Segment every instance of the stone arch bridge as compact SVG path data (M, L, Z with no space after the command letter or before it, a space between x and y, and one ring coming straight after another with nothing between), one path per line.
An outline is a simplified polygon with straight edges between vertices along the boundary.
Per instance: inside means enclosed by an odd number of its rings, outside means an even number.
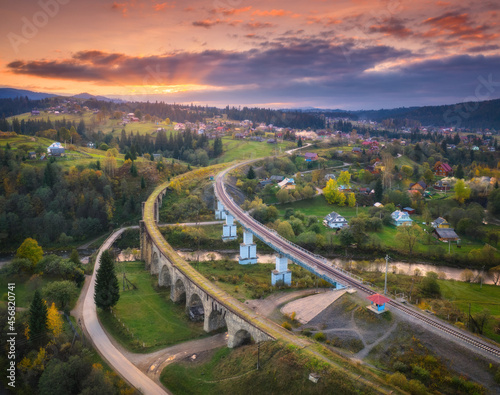
M181 258L165 240L158 229L159 211L163 198L167 192L168 182L158 187L143 205L143 219L140 224L141 257L146 263L146 267L152 275L158 275L158 286L170 288L170 299L177 303L186 303L186 312L192 320L203 321L204 329L207 333L227 326L228 336L228 347L232 348L249 342L253 339L256 342L271 340L282 337L282 331L279 326L257 315L251 310L231 296L212 284Z

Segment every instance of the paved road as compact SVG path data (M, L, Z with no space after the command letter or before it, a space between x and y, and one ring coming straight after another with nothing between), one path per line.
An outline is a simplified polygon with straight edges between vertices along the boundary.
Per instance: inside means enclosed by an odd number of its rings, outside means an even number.
M96 258L96 262L93 274L85 296L83 306L82 321L84 329L92 341L96 349L115 371L134 387L144 394L151 395L170 394L166 390L152 380L129 361L112 343L104 331L99 322L97 316L96 307L94 302L95 282L96 273L99 267L102 252L110 247L116 239L126 228L123 228L113 233L104 243L101 247ZM139 227L130 227L134 229Z

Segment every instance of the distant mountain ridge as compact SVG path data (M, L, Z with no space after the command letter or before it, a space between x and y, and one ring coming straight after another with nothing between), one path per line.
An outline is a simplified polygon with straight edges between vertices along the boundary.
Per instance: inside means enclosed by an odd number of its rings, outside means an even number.
M40 100L48 98L59 97L64 97L80 99L85 100L89 100L93 99L102 101L106 101L118 103L123 103L126 101L119 99L114 99L103 96L98 96L92 95L86 92L71 96L52 94L41 92L36 92L28 90L24 90L12 88L0 88L0 99L12 99L20 97L27 97L31 100Z

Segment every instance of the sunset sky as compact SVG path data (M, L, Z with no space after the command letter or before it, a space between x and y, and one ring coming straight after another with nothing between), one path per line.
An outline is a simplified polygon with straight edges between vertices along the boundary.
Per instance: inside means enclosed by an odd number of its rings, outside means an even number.
M156 100L224 106L228 104L282 108L314 106L320 108L373 109L420 105L449 104L469 100L486 100L500 97L500 1L422 1L237 0L138 1L78 0L1 0L0 86L71 95L83 92L99 95L118 96L130 100Z

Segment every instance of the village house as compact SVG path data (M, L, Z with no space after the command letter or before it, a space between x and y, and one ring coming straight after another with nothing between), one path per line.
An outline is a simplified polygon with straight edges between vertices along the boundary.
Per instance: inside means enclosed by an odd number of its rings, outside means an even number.
M434 172L436 176L441 177L445 177L449 176L453 174L453 170L449 164L438 161L435 165L434 168Z
M416 210L410 207L404 207L402 211L406 212L410 215L411 215L415 214L416 211L414 211Z
M29 154L28 155L29 159L36 159L36 153L32 151L31 151L27 153Z
M342 216L335 212L332 212L326 216L323 221L323 224L328 227L332 229L336 228L340 228L347 227L348 225L348 221Z
M450 224L444 218L440 217L439 217L431 223L431 226L434 228L450 228Z
M331 179L336 180L336 175L331 173L328 174L327 173L324 177L324 180L327 181L329 181Z
M405 226L409 226L412 224L413 220L412 220L407 212L396 210L391 215L393 222L396 226L400 226L404 225Z
M278 175L272 175L270 178L271 181L278 183L284 180L285 178L284 176Z
M309 152L305 154L305 161L308 162L317 161L319 158L317 153L309 153Z
M453 228L435 228L433 231L433 235L439 240L445 242L456 241L460 240L459 236L456 233Z
M409 191L412 192L417 192L422 193L426 190L427 186L427 185L424 181L420 181L416 183L411 183L409 187Z
M65 150L62 146L60 142L54 142L54 143L50 145L47 149L47 152L49 156L63 156L65 152Z
M295 182L293 178L285 178L284 180L278 183L279 188L281 189L294 190L296 187Z
M439 180L433 185L434 189L441 191L449 191L451 187L447 181L443 180Z

